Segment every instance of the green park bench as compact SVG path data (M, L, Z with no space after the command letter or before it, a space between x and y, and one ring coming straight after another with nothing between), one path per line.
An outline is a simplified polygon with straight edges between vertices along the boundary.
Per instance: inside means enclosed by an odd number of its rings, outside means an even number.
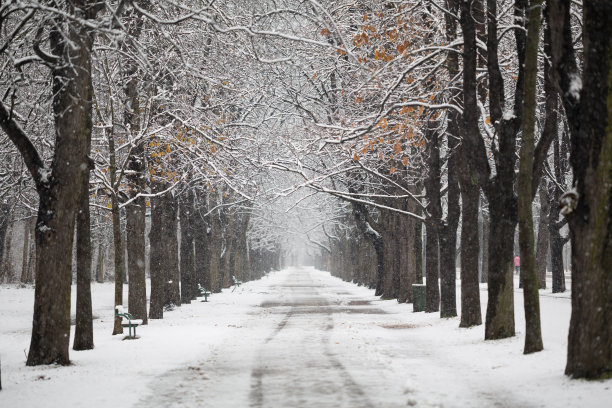
M130 313L126 312L125 313L122 305L117 305L115 308L115 316L123 318L121 323L122 327L129 327L129 333L128 338L132 339L136 338L136 328L144 322L140 319L135 319ZM134 331L132 337L132 327Z
M232 292L244 282L241 281L236 279L236 277L232 275L232 279L234 288L233 288Z
M211 292L209 292L203 287L199 284L198 285L198 289L200 293L200 295L204 297L204 300L201 302L207 302L209 301L207 299L210 294L211 296Z

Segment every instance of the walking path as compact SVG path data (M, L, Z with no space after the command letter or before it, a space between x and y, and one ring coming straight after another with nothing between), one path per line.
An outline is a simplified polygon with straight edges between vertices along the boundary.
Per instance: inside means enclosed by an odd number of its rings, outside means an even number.
M460 329L458 318L440 319L438 313L412 313L412 305L374 297L373 290L345 282L310 267L287 269L211 296L208 303L194 301L164 314L164 318L138 328L139 339L123 341L124 336L112 336L114 284L92 284L94 320L95 349L71 353L72 365L67 367L47 366L25 367L25 356L30 338L33 289L0 285L0 353L3 389L0 393L0 407L82 407L95 408L118 407L161 408L172 407L257 408L344 407L348 408L445 407L571 407L608 408L612 399L612 380L591 382L572 380L563 375L571 304L568 294L552 295L549 290L540 292L544 352L523 356L524 326L521 289L515 289L516 337L496 341L484 341L484 326ZM482 285L480 293L483 317L487 299L486 285Z
M238 324L236 334L214 350L209 358L178 370L163 374L151 384L152 394L141 401L138 407L235 407L261 408L266 407L338 407L357 408L421 406L441 407L461 405L474 407L509 406L529 406L525 400L518 402L507 389L471 381L468 367L454 367L441 356L434 355L429 345L410 341L409 331L420 325L406 323L412 314L401 315L387 312L372 303L384 303L371 296L363 297L355 294L361 289L332 278L328 274L308 269L292 269L263 290L264 301ZM420 383L419 371L424 364L429 366ZM261 333L255 337L249 333Z

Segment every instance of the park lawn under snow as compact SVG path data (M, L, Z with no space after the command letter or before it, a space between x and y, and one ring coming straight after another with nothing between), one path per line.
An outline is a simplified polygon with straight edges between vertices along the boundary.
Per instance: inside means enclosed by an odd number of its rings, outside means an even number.
M369 289L344 282L325 273L304 268L340 302L363 300L388 314L334 314L335 327L330 338L334 353L358 384L362 384L375 402L380 394L381 406L491 406L612 407L612 381L593 381L571 380L563 375L570 311L570 295L552 296L549 290L542 292L541 300L544 352L523 356L524 328L521 290L515 292L517 337L498 341L484 341L484 326L467 329L458 328L458 318L440 319L437 314L412 313L412 305L378 300ZM275 289L294 269L273 273L260 280L244 284L233 293L229 290L213 295L208 303L196 302L166 312L163 320L151 320L149 325L138 328L139 339L123 342L123 336L111 336L113 319L113 283L92 284L95 350L71 352L72 365L67 367L51 366L25 367L25 355L29 345L34 292L32 287L0 286L0 356L2 363L2 390L0 394L0 407L130 407L155 392L155 383L166 373L179 368L192 367L206 375L206 361L211 361L211 355L234 352L226 346L239 337L241 344L253 344L251 353L274 330L277 317L268 315L257 306L271 297ZM486 287L482 286L481 301L484 318L486 304ZM232 390L218 390L231 400ZM73 285L73 315L75 289ZM178 387L176 392L187 392Z

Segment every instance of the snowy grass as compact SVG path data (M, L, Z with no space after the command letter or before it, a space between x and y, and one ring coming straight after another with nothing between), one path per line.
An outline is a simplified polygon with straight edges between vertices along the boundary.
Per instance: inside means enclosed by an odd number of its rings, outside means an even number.
M412 305L380 300L368 289L344 282L326 273L308 270L341 305L379 309L387 314L334 313L335 327L330 336L330 347L357 382L377 391L382 406L424 406L471 407L475 406L602 407L612 407L612 381L575 381L563 376L571 305L568 293L553 296L549 290L541 291L542 326L545 351L523 356L524 328L522 292L517 289L515 295L517 336L499 341L484 341L484 326L460 330L458 318L440 319L437 314L412 313ZM151 392L151 384L164 373L181 367L196 366L216 353L232 352L223 348L225 343L240 336L243 342L256 344L267 336L280 316L266 316L266 309L253 307L279 295L277 287L289 273L283 270L258 281L245 283L233 293L228 290L211 296L209 303L195 302L165 313L163 320L151 320L149 325L138 327L139 339L123 341L123 336L112 336L113 312L113 283L92 284L95 350L71 352L72 365L68 367L48 366L26 368L25 363L30 337L33 302L33 287L0 286L0 350L3 389L0 393L0 407L130 407ZM484 321L487 291L481 287L481 302ZM255 319L261 319L260 324L248 324Z
M86 405L90 408L115 406L124 407L134 405L147 390L147 383L165 371L192 363L216 346L233 333L234 328L252 307L261 301L261 287L267 287L267 277L260 281L250 283L247 290L239 287L233 294L226 290L222 293L212 295L207 303L197 301L164 313L164 320L150 320L148 325L138 327L136 340L123 340L125 336L112 336L114 287L112 283L92 284L92 294L95 349L88 351L69 351L72 365L68 367L50 366L26 367L25 362L30 340L34 292L32 287L20 288L6 285L0 286L0 357L2 361L2 381L3 389L0 393L0 406L27 407L77 407ZM73 300L72 313L74 319L76 286L72 287ZM127 286L124 286L124 299L127 299ZM75 329L72 325L71 347Z

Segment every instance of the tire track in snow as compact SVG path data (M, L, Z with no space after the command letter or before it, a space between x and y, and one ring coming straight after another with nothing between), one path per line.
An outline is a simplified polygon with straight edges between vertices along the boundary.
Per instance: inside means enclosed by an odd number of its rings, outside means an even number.
M314 397L317 406L341 406L361 408L374 408L362 388L353 378L343 364L330 349L330 334L334 328L333 312L338 304L333 304L326 298L320 294L310 276L307 282L300 281L299 285L292 282L284 287L291 290L291 300L283 304L267 304L272 307L290 306L291 308L269 337L265 341L258 354L259 356L251 375L250 408L262 408L266 406L312 406ZM301 332L299 350L304 351L297 357L297 370L282 370L288 356L278 352L292 340L292 332ZM290 276L288 281L292 281L305 277L302 273L298 276ZM320 351L311 355L305 350L314 349ZM289 331L286 340L282 334L283 330ZM278 384L278 376L284 377L280 384ZM275 388L276 384L281 385L284 389ZM290 349L296 349L296 345L291 345Z

